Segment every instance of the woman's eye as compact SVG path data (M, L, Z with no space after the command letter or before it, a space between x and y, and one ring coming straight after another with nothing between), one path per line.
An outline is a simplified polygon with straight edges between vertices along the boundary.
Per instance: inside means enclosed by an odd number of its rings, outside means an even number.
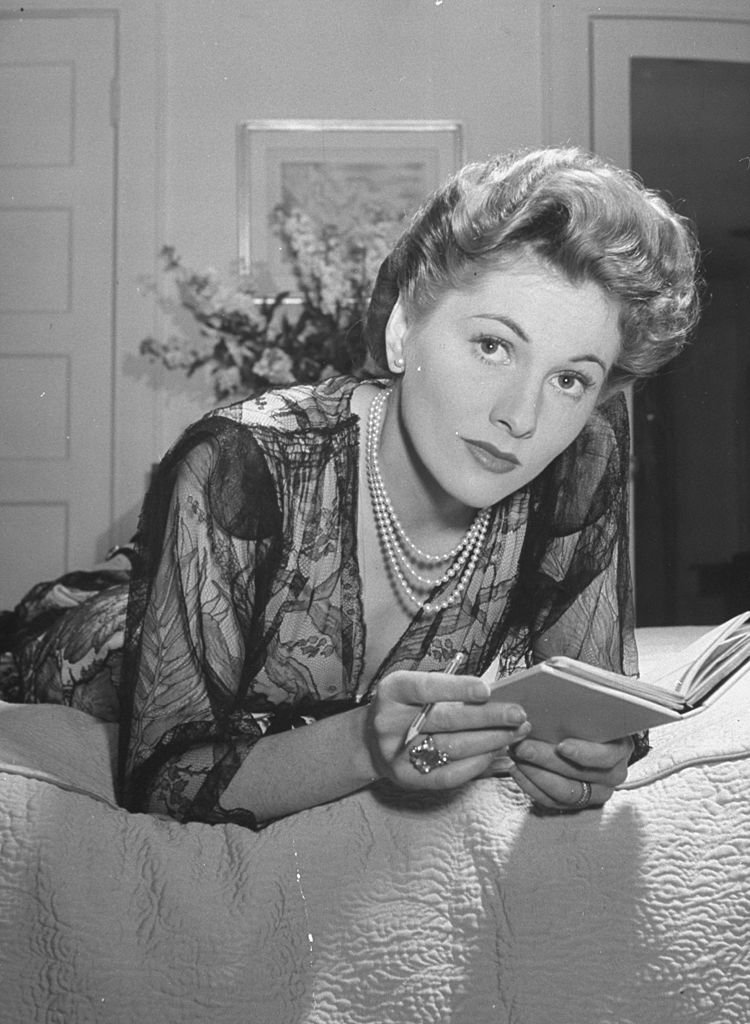
M498 338L490 336L483 336L475 340L476 345L479 352L484 358L493 362L509 362L509 347L505 342Z
M582 397L585 392L593 385L593 380L576 373L568 372L563 372L556 375L554 379L556 387L567 394L576 397Z

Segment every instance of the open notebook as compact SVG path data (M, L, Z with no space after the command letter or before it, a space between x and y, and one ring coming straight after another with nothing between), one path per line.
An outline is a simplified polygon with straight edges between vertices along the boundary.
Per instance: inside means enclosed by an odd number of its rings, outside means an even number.
M750 612L745 612L723 623L662 665L657 678L641 679L610 672L567 657L555 657L506 677L497 678L492 684L492 699L521 704L532 725L531 735L554 743L569 736L603 742L696 715L720 697L728 687L750 669Z

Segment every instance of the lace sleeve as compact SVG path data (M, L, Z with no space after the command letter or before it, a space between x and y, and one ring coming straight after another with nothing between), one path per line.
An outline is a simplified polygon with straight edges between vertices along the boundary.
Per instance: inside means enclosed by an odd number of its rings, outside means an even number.
M180 820L231 821L256 827L251 814L222 811L217 801L249 751L266 730L274 709L243 700L249 684L263 658L261 631L258 627L258 604L278 528L274 514L273 488L264 461L235 425L212 424L188 437L164 463L147 498L139 530L139 557L129 605L124 678L127 701L123 714L122 763L123 802L132 809L167 814Z
M624 395L618 394L600 407L578 439L534 483L527 539L521 562L520 584L511 614L517 629L525 623L529 633L529 650L532 661L541 661L554 655L564 655L632 676L639 672L634 634L634 612L629 552L629 423ZM645 755L649 748L646 733L634 736L635 748L631 762Z
M520 598L514 614L529 615L531 659L538 662L554 655L565 655L633 676L639 672L634 634L634 612L629 553L629 420L624 395L618 394L602 405L574 444L535 482L532 512L522 564ZM631 764L649 751L647 733L635 735Z

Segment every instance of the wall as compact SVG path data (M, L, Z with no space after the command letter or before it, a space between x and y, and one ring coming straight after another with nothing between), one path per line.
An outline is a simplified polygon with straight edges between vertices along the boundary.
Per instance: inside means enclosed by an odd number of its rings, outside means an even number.
M107 373L85 380L91 391L108 399L113 442L108 482L92 470L89 487L111 490L112 523L103 522L85 562L98 560L111 544L131 538L150 469L184 426L211 406L212 396L204 381L165 371L139 356L139 341L151 333L164 338L175 325L160 311L147 281L159 270L158 251L164 243L173 243L189 265L229 271L237 256L236 125L243 120L263 118L448 119L463 121L467 155L475 158L499 149L540 143L542 134L540 6L545 0L115 0L0 0L0 11L20 19L64 19L103 12L116 23L116 57L112 117L116 173L105 182L113 193L114 252L92 252L88 258L112 268L113 357ZM86 343L101 345L98 334Z
M158 369L138 356L139 341L148 333L165 334L173 327L156 306L141 278L157 271L159 246L173 243L188 264L229 270L237 255L236 218L235 126L241 121L258 118L385 118L457 119L463 123L467 157L476 159L494 151L551 141L589 142L587 16L591 8L615 17L634 9L651 16L665 10L678 16L710 14L719 0L601 0L408 0L26 0L25 11L105 8L118 12L121 105L118 132L116 303L116 359L113 395L115 491L112 542L131 536L147 473L182 428L211 404L211 392L202 382ZM720 0L721 6L741 6L739 0ZM17 9L9 0L0 0L0 8Z
M161 6L165 47L166 207L164 225L185 255L218 261L234 254L236 214L235 195L234 131L236 123L251 118L449 118L463 121L469 157L506 147L541 141L540 59L536 4L523 0L445 0L438 6L434 0L273 0L168 0Z
M161 106L164 138L162 241L174 244L187 263L198 267L211 264L225 271L236 257L235 125L254 118L455 119L464 123L467 156L474 159L505 148L538 144L542 135L540 34L538 4L527 0L273 0L167 0L159 5L163 54ZM205 408L205 393L191 387L189 397L170 382L160 410L160 424L154 447L163 450L182 425Z

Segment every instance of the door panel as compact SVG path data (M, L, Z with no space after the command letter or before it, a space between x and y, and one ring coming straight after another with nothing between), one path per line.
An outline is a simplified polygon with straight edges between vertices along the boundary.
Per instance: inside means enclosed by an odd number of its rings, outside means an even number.
M592 114L592 147L600 154L627 168L631 165L631 61L635 58L665 58L710 61L743 62L750 60L750 12L747 20L642 18L592 18L591 34Z
M111 15L93 13L82 15L0 16L0 607L11 607L31 584L70 569L90 567L106 546L112 511L112 439L114 134L110 99L115 70L115 24Z
M750 266L741 234L750 224L750 193L741 161L747 156L748 97L726 82L743 81L750 56L750 12L746 0L718 0L707 6L676 0L633 0L624 14L622 4L571 0L565 5L550 3L546 13L548 139L553 142L569 139L641 174L648 185L673 196L682 212L697 219L708 285L702 326L689 350L635 395L631 404L635 434L633 537L638 625L655 625L719 621L750 601L750 478L748 424L748 352L744 340L750 315ZM744 591L731 578L738 555ZM631 97L636 98L638 125L631 121ZM689 86L675 95L674 82L680 78ZM716 203L717 192L725 201L723 210ZM652 76L644 88L643 74Z
M706 283L702 321L689 348L655 379L635 391L633 405L634 455L634 548L639 626L719 621L744 610L750 597L750 532L747 387L750 365L743 337L749 313L747 242L732 237L732 229L750 226L750 192L742 159L747 155L747 127L750 122L750 20L746 21L640 19L598 20L592 29L593 140L596 150L635 170L648 184L669 195L697 225ZM744 584L733 576L742 573L749 577Z

